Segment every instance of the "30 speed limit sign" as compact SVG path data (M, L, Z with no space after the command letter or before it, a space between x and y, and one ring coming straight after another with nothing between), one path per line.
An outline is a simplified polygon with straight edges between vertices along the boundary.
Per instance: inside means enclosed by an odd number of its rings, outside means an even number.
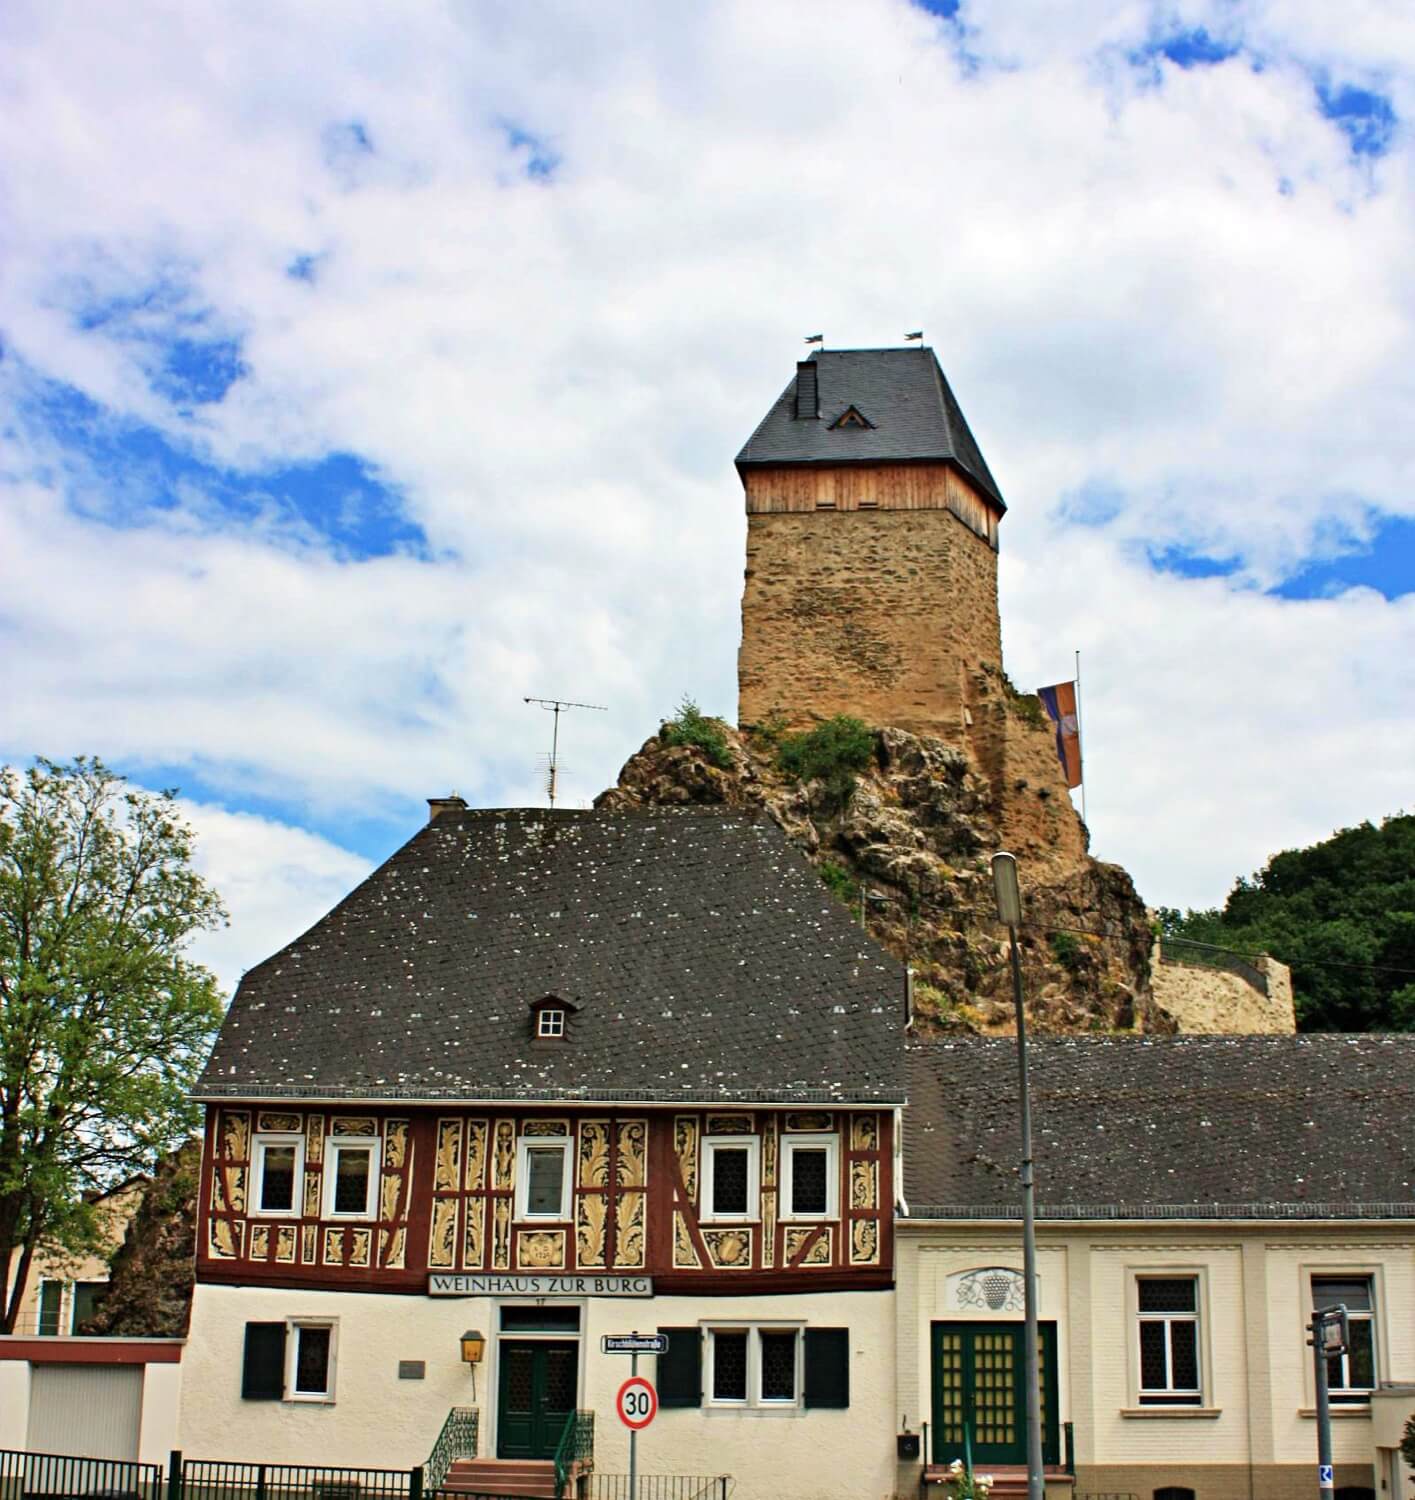
M624 1425L634 1431L642 1430L652 1422L658 1411L658 1397L653 1384L641 1376L633 1376L623 1382L618 1391L616 1399L617 1414Z

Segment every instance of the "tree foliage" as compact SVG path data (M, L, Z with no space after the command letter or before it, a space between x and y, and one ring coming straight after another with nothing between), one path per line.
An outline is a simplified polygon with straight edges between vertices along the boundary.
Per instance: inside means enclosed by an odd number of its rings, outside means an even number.
M1239 878L1222 909L1180 911L1160 908L1162 933L1245 952L1267 952L1292 968L1299 1029L1309 1031L1415 1031L1415 815L1402 814L1342 831L1310 848L1279 853L1249 879Z
M81 757L66 766L40 760L26 772L0 767L0 1288L15 1269L14 1290L0 1327L11 1330L32 1256L41 1241L77 1253L93 1247L97 1225L86 1197L151 1164L188 1135L195 1118L187 1096L221 1017L221 1001L215 977L184 954L192 934L225 922L219 897L191 867L192 833L177 813L174 794L134 790L98 760Z

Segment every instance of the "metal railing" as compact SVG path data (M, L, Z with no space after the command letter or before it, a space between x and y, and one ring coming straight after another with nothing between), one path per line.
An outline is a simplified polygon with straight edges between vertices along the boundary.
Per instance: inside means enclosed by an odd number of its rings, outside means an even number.
M105 1492L141 1500L163 1500L164 1476L160 1466L134 1462L0 1449L0 1500L20 1500L29 1496L73 1497Z
M425 1494L440 1490L453 1463L462 1460L474 1459L477 1455L479 1419L479 1410L475 1408L454 1407L450 1411L428 1459L422 1467L422 1489Z
M640 1474L636 1476L636 1500L728 1500L736 1482L731 1475L701 1476ZM629 1500L629 1476L625 1474L605 1474L595 1473L590 1478L586 1500Z
M210 1460L185 1460L176 1453L168 1476L168 1500L421 1500L422 1470L376 1469Z
M1161 963L1222 970L1235 974L1264 995L1268 995L1268 976L1250 960L1257 955L1247 955L1188 939L1173 937L1160 939L1159 950Z
M587 1410L578 1410L569 1414L554 1456L554 1468L557 1500L562 1500L571 1474L576 1471L583 1476L593 1469L594 1447L594 1412Z

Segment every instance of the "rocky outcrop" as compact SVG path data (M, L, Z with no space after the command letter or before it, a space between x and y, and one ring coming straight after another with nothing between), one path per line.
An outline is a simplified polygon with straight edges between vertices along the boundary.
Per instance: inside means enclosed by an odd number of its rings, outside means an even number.
M890 727L875 732L873 757L846 797L824 780L803 783L778 769L774 737L760 730L744 733L722 726L729 764L721 766L697 746L668 743L662 732L646 742L595 806L613 808L695 804L759 808L776 821L873 937L913 969L916 1027L923 1032L1006 1032L1013 1024L1007 933L996 921L989 860L1019 821L1015 803L1032 789L1023 787L1010 799L993 784L969 749ZM1127 872L1084 853L1084 833L1070 808L1040 798L1037 847L1019 849L1026 923L1020 938L1029 1020L1043 1031L1119 1030L1174 1031L1174 1022L1154 1004L1150 981L1151 928ZM1042 840L1043 819L1069 818L1077 825L1066 842ZM999 692L997 713L1007 711Z
M196 1196L200 1172L201 1142L195 1138L161 1161L145 1187L122 1243L112 1256L110 1282L94 1315L82 1327L83 1334L135 1337L179 1337L187 1332L195 1269Z

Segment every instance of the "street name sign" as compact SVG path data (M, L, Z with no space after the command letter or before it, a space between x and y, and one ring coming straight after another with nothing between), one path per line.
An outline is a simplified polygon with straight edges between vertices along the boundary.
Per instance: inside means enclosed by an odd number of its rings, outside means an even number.
M602 1352L608 1354L661 1354L667 1351L668 1343L668 1335L643 1335L635 1333L628 1335L603 1335L601 1341Z

